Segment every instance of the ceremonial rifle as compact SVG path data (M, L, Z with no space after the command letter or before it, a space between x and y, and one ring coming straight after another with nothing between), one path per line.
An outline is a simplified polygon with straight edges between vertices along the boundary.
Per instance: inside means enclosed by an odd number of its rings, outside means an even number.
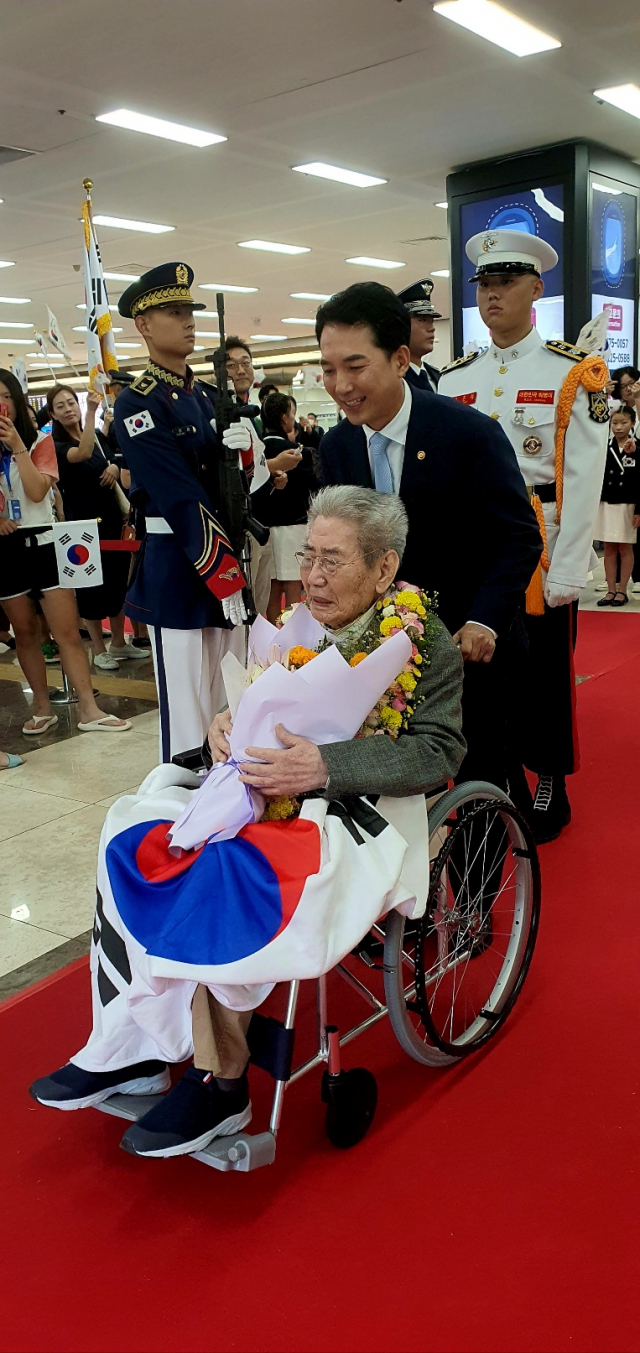
M243 416L247 417L247 406L238 406L230 392L227 371L227 353L224 320L224 295L217 292L216 297L219 328L219 346L213 360L216 377L216 429L218 434L221 454L219 474L222 516L233 551L241 565L246 579L245 600L249 619L255 618L255 607L249 581L250 563L247 541L248 532L261 546L269 540L269 530L256 520L252 514L249 488L246 475L240 464L238 451L224 445L221 435L234 423L239 423Z

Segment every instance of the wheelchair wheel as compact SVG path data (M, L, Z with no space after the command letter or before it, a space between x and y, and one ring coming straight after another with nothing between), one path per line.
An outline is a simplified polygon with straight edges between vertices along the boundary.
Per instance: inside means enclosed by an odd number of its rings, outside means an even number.
M522 988L535 947L540 907L540 875L536 849L529 828L502 790L482 782L468 782L443 795L430 811L430 889L424 918L412 923L394 911L387 917L384 956L385 994L392 1026L404 1050L418 1062L432 1066L446 1066L482 1046L503 1025Z

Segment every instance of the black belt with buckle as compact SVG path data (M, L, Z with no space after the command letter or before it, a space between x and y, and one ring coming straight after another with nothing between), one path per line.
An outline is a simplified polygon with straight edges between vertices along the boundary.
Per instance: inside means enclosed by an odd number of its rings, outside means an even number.
M527 486L529 490L530 496L536 495L542 503L555 503L557 495L555 482L548 484Z

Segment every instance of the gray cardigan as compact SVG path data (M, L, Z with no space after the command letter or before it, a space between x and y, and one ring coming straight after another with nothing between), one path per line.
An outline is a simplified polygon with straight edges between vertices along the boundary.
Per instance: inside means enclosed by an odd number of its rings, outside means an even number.
M375 794L401 797L434 791L455 776L464 758L466 746L462 733L461 703L463 666L460 653L443 624L438 619L429 650L430 661L415 691L415 700L420 701L409 721L408 729L395 740L388 736L375 736L324 745L319 749L328 768L330 779L327 796L335 799L346 794Z

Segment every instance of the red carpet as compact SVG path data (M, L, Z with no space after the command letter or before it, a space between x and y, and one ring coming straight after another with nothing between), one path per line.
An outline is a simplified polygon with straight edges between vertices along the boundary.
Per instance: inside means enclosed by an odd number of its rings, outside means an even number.
M89 1007L85 969L76 967L14 1004L0 1008L4 1091L1 1123L5 1236L2 1350L240 1353L441 1353L565 1353L570 1350L634 1353L638 1348L637 1183L640 910L637 899L640 754L640 623L635 618L582 615L577 671L603 673L580 685L578 696L584 768L573 784L574 823L561 840L543 849L544 907L538 950L523 997L502 1037L481 1057L448 1074L424 1071L403 1056L385 1022L347 1050L346 1065L367 1064L379 1078L380 1106L372 1132L357 1149L339 1154L324 1139L318 1077L312 1075L288 1092L276 1165L251 1175L221 1176L191 1161L143 1162L116 1149L123 1124L93 1111L64 1115L39 1109L26 1097L27 1082L64 1061L86 1035ZM259 1115L266 1078L257 1072Z

